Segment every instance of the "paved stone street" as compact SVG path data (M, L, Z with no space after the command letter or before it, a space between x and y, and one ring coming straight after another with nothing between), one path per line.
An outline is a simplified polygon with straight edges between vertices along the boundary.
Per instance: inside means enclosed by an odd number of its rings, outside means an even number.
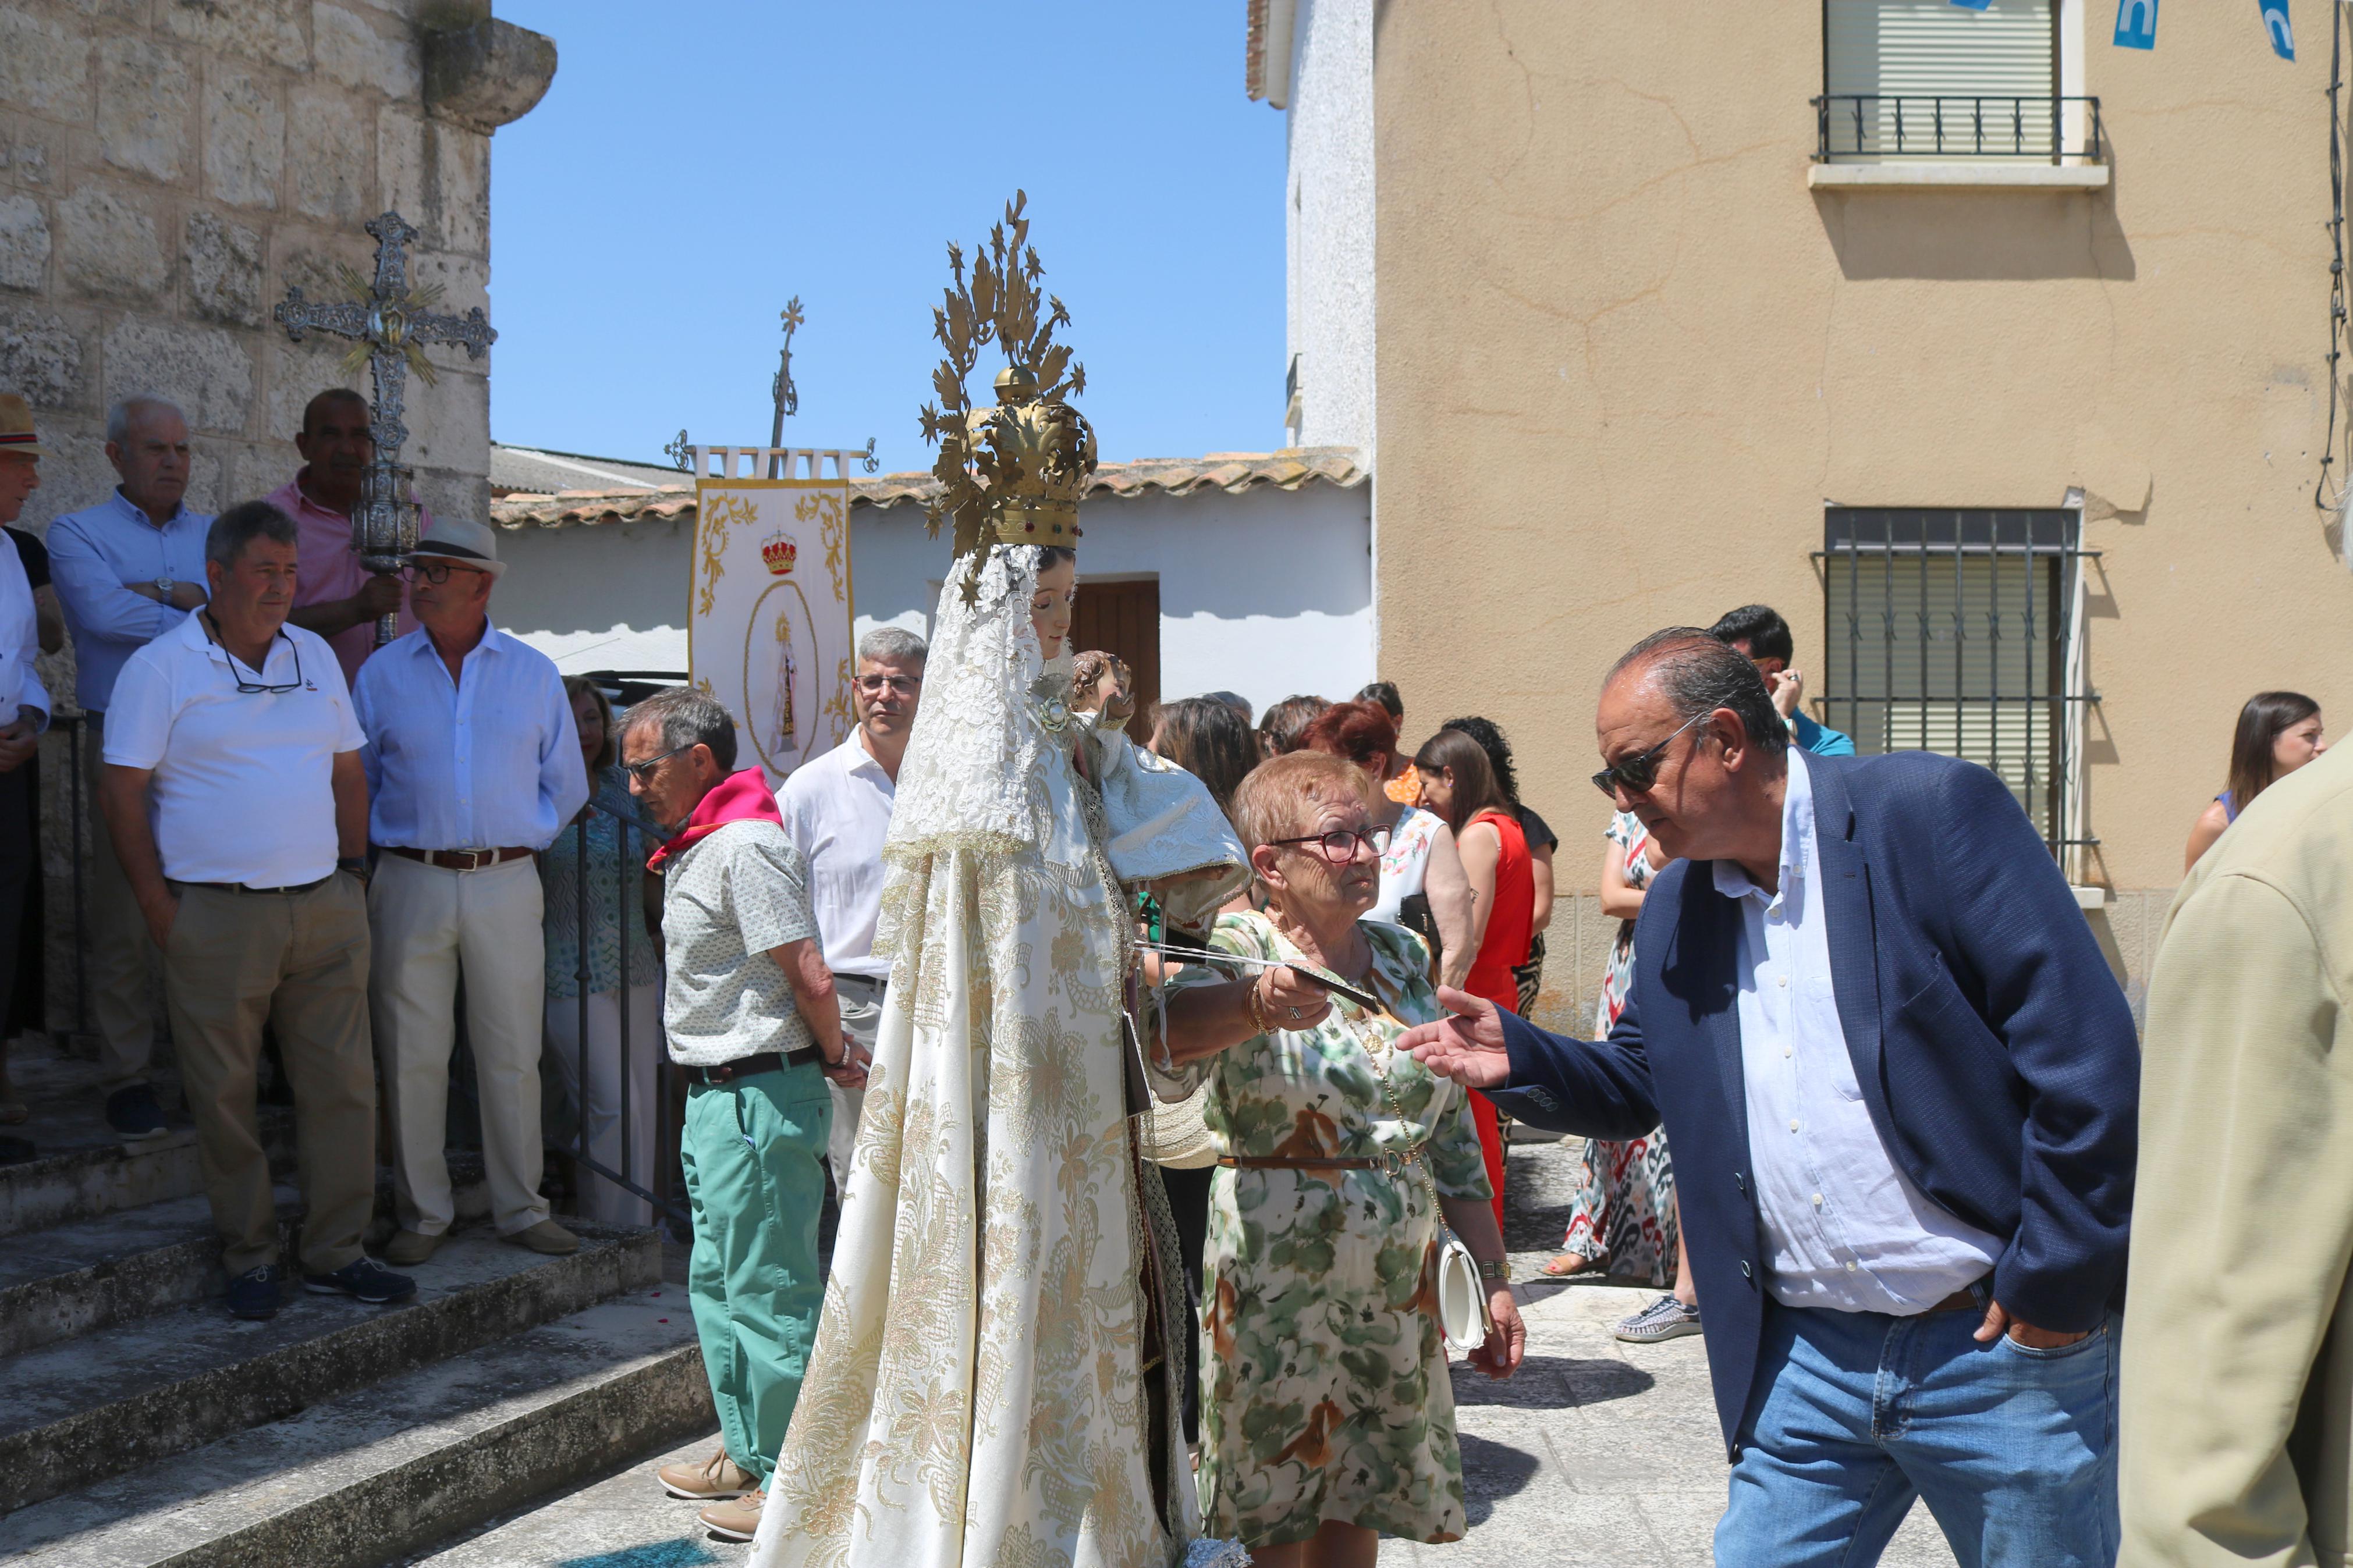
M1509 1241L1529 1335L1528 1357L1517 1377L1500 1384L1461 1366L1454 1376L1471 1525L1465 1540L1440 1547L1387 1541L1379 1560L1385 1568L1694 1568L1712 1563L1711 1534L1724 1501L1725 1471L1700 1338L1646 1347L1619 1343L1609 1329L1651 1296L1648 1288L1551 1280L1536 1272L1560 1238L1577 1167L1577 1143L1518 1143L1512 1149ZM593 1484L491 1524L418 1561L441 1568L532 1568L557 1564L617 1568L677 1568L742 1562L744 1549L709 1538L695 1525L693 1507L663 1497L649 1473L661 1459L649 1458ZM1952 1568L1953 1558L1924 1510L1916 1508L1883 1560L1888 1568ZM667 1458L702 1458L716 1436L683 1445Z
M1514 1144L1508 1183L1507 1241L1528 1337L1527 1357L1517 1376L1501 1384L1460 1365L1454 1378L1471 1526L1464 1540L1440 1547L1386 1541L1379 1560L1385 1568L1692 1568L1711 1563L1713 1529L1724 1505L1726 1466L1708 1383L1704 1345L1697 1335L1647 1347L1619 1342L1609 1328L1657 1293L1647 1287L1555 1280L1537 1271L1560 1241L1579 1166L1579 1142ZM1951 1568L1954 1559L1925 1510L1916 1506L1883 1561L1889 1568Z

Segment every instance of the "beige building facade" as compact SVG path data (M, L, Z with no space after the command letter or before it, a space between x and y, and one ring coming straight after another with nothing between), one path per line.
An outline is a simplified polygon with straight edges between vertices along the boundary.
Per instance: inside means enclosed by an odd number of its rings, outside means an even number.
M1984 14L1936 0L1809 0L1737 6L1261 0L1252 10L1251 89L1293 117L1293 183L1347 175L1302 164L1303 131L1351 112L1299 93L1318 37L1369 35L1368 64L1345 88L1369 103L1374 513L1379 666L1404 689L1410 729L1465 711L1495 718L1517 746L1526 796L1560 831L1563 892L1594 889L1608 805L1590 788L1593 699L1609 662L1641 634L1763 600L1792 623L1811 710L1872 752L1923 743L1995 765L2052 840L2135 993L2193 819L2221 785L2235 711L2258 689L2306 690L2337 725L2353 724L2353 594L2334 512L2314 505L2329 439L2331 183L2328 15L2315 8L2296 62L2275 58L2253 8L2168 7L2156 49L2115 47L2113 12L2070 0L1996 0ZM1556 940L1547 988L1564 1008L1592 992L1590 942Z

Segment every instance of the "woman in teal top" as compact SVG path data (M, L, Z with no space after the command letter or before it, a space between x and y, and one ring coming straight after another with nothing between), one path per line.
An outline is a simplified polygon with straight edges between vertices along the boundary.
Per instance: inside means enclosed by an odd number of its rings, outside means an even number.
M660 1022L661 967L656 943L643 917L644 865L659 839L642 827L622 769L617 766L611 710L602 691L580 677L565 680L592 784L592 800L542 856L545 959L545 1040L549 1060L586 1127L588 1159L610 1172L622 1173L622 1020L628 1023L628 1177L650 1191L657 1138L658 1068L665 1055ZM611 1180L584 1166L578 1173L578 1208L585 1216L617 1225L650 1225L650 1206ZM586 993L586 1089L582 1090L584 989ZM586 836L586 925L583 921L583 832Z

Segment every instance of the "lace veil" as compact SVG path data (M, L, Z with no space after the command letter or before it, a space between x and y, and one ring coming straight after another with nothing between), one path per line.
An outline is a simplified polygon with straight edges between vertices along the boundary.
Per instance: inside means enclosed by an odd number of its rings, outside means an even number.
M943 588L925 667L923 698L899 775L885 858L902 866L952 849L1011 852L1039 843L1030 792L1044 733L1033 705L1033 689L1050 683L1057 695L1068 686L1068 650L1050 664L1043 659L1029 615L1043 550L1020 544L990 549L977 574L977 598L967 604L962 562Z

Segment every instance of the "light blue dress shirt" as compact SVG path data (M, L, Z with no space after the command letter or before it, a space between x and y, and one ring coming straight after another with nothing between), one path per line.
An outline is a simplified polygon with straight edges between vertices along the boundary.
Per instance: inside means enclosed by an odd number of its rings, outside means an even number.
M479 644L464 657L455 685L426 630L408 632L364 663L352 695L366 741L362 752L371 796L371 842L428 850L512 847L544 849L588 798L588 783L569 700L555 666L546 656L488 625Z
M84 710L104 712L124 662L141 647L179 626L188 614L132 591L128 584L146 584L163 577L206 586L205 545L213 517L182 507L161 529L117 489L97 505L54 519L47 534L52 577L75 645L78 701Z
M1737 903L1742 921L1736 963L1739 990L1736 1000L1753 1174L1767 1248L1769 1289L1785 1306L1916 1315L1989 1272L2002 1245L1923 1196L1887 1152L1862 1096L1833 993L1813 800L1803 751L1788 750L1778 892L1767 894L1731 860L1713 861L1715 889Z

